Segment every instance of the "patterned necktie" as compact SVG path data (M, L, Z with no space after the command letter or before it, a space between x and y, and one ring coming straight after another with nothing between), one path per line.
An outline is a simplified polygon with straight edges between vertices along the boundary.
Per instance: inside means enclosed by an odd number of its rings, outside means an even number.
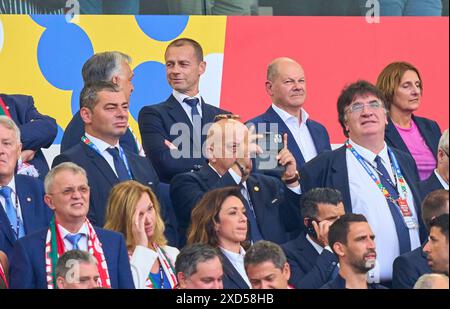
M67 234L65 238L72 244L72 250L79 250L79 246L78 243L81 238L83 235L82 233L78 233L76 234Z
M107 148L106 150L110 153L113 158L115 168L119 181L125 181L130 179L127 168L126 167L122 159L119 154L119 150L115 147L111 148Z
M251 240L254 244L257 241L262 240L263 238L258 226L254 209L248 192L245 186L242 183L239 185L241 193L244 199L244 206L246 210L247 218L249 222L250 228L250 234Z
M386 199L393 219L394 221L399 243L400 253L401 254L411 251L411 245L409 231L404 221L403 217L397 204L395 204L390 200ZM389 193L392 199L396 200L400 197L390 178L390 176L383 164L380 156L376 156L375 161L378 171L383 175L379 175L380 182L386 189Z
M10 222L12 228L16 237L16 239L19 238L23 237L25 235L24 230L24 228L13 204L13 202L11 198L12 189L7 186L3 186L5 187L0 188L0 195L4 197L5 199L5 208L7 216Z

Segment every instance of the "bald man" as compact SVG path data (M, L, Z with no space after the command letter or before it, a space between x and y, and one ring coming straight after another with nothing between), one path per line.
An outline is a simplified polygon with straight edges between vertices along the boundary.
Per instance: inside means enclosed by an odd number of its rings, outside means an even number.
M299 176L294 158L287 148L287 136L285 136L284 146L277 158L284 171L283 177L284 183L276 178L254 173L252 173L252 162L249 157L260 150L255 143L255 135L233 115L224 115L224 118L216 122L210 127L204 147L208 162L198 171L186 173L175 176L171 183L171 196L180 228L180 236L185 236L186 230L190 222L191 211L204 194L213 189L231 186L240 186L250 227L250 240L254 242L261 239L268 240L280 244L296 237L301 231L301 227L296 220L300 220L298 209L300 194Z
M271 131L281 135L288 133L288 148L295 158L297 163L297 167L300 168L307 162L325 150L331 150L329 136L325 127L321 124L310 119L308 114L303 107L306 99L307 94L305 73L301 65L294 60L286 57L281 57L273 60L269 65L267 69L267 79L265 83L266 91L272 101L271 105L264 114L258 116L248 121L248 124L253 123L258 133Z

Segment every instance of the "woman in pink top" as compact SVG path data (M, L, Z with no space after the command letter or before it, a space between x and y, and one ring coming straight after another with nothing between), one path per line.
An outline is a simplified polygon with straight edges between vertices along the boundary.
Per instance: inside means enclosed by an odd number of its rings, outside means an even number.
M415 160L420 180L427 179L436 167L436 161L439 139L441 135L441 131L437 122L426 118L415 116L413 113L417 111L420 105L423 92L423 83L419 71L413 65L406 62L393 62L384 68L378 77L377 82L377 86L384 94L390 118L386 127L385 136L386 143L391 146L410 154Z

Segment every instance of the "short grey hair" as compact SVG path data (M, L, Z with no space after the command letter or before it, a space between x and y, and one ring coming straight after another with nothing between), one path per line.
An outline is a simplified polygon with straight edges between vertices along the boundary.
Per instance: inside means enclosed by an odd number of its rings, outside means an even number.
M442 134L441 138L440 138L438 147L442 149L448 154L449 152L449 129L446 129Z
M175 266L176 273L182 272L187 279L197 272L197 264L205 262L211 260L218 257L222 264L222 262L219 253L217 249L207 244L197 243L191 245L185 246L180 252L176 259Z
M74 267L74 263L83 263L88 264L97 265L97 261L89 252L80 250L70 250L61 255L58 260L55 268L55 272L56 278L61 277L66 278L67 273Z
M111 81L112 77L120 71L122 63L126 63L130 64L132 60L130 56L121 52L115 51L108 51L94 54L91 58L87 60L82 69L82 76L85 84L94 82L99 81Z
M56 166L51 169L46 176L44 181L44 185L45 193L49 194L50 193L50 189L53 185L54 179L58 173L65 171L71 171L76 174L83 174L87 181L87 176L86 172L83 168L72 162L63 162Z
M2 115L1 117L0 115L0 125L10 130L14 131L15 135L16 135L16 139L19 145L21 142L21 135L20 130L13 120L10 118L6 116Z
M425 274L420 277L415 284L413 288L416 289L432 289L434 288L434 284L436 280L441 279L446 280L448 283L449 279L447 275L441 274L431 273L433 274Z
M272 262L276 268L282 270L285 265L287 261L285 254L280 246L274 243L269 241L262 240L257 242L246 252L244 260L244 265L246 270L250 265L257 265L266 262Z

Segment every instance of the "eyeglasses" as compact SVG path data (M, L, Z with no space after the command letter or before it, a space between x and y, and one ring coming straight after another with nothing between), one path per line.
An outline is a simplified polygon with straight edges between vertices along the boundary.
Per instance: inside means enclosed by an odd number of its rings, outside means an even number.
M230 119L239 120L241 118L240 115L232 114L218 114L220 115L216 115L214 119L214 122L217 122L224 119Z
M349 111L352 113L361 113L365 107L367 107L372 110L377 110L381 108L383 106L382 105L381 101L375 100L367 103L357 102L354 103L348 106L345 110L345 112Z
M49 195L61 194L62 195L65 197L69 197L73 195L76 192L78 192L83 195L88 193L90 190L89 186L85 185L82 185L77 188L71 187L69 187L64 190L60 192L57 192L49 193Z

